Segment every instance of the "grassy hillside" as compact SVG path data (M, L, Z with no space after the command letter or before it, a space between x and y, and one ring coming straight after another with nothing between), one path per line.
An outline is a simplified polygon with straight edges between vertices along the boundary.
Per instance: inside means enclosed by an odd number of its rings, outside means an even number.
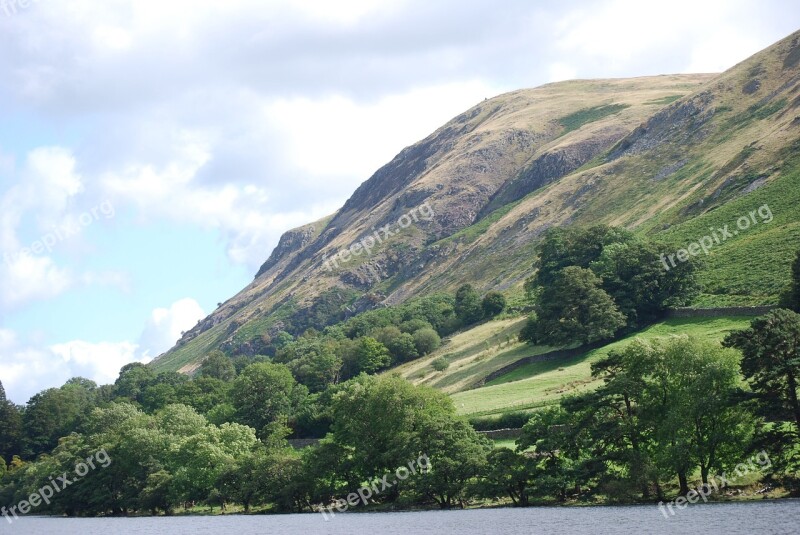
M591 379L590 364L607 355L609 351L623 347L638 337L649 339L680 334L687 334L711 340L721 340L730 331L747 327L752 317L738 317L673 319L658 323L621 340L571 359L560 361L550 361L529 364L498 378L481 388L453 393L452 397L460 414L471 416L495 415L513 411L525 411L556 403L564 395L580 392L594 387L596 382ZM473 351L479 351L478 347L473 346Z

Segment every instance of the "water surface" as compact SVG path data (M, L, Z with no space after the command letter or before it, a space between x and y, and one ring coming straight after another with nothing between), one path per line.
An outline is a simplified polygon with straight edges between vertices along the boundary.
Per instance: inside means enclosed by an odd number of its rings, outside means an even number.
M194 517L121 518L79 519L36 517L22 518L10 525L0 518L0 533L15 535L133 535L141 534L168 535L216 535L220 534L253 535L277 534L284 535L333 535L378 534L386 535L455 534L549 535L554 534L586 535L591 534L717 534L728 535L751 534L800 534L800 500L765 501L758 502L691 505L667 519L661 514L656 506L582 507L540 507L520 509L507 508L460 511L438 511L395 513L354 513L338 514L327 522L320 514Z

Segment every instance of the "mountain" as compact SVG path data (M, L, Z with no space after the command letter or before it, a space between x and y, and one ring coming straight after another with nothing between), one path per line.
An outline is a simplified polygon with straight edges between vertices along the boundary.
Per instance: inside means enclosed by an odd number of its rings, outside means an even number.
M700 274L706 288L697 303L713 305L775 303L794 251L800 240L800 32L795 33L721 74L674 75L623 79L567 81L504 94L480 103L400 153L361 185L337 213L286 233L251 283L185 334L176 346L152 363L158 369L191 372L208 351L219 347L229 353L259 354L278 331L301 332L309 327L320 328L370 308L400 303L412 297L450 290L467 281L483 291L495 289L517 296L530 273L534 247L540 234L551 226L603 224L620 225L679 248L767 204L771 218L753 219L752 228L718 247L706 258Z

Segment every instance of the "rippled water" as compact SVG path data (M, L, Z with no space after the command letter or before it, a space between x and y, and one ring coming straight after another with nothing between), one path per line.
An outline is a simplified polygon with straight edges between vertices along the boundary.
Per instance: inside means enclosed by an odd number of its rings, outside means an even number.
M268 534L297 535L328 534L332 535L371 534L396 535L419 534L501 534L505 535L562 534L704 534L800 534L800 500L782 500L745 503L699 504L677 512L675 516L665 519L656 506L584 507L541 507L521 509L500 509L395 513L358 513L338 514L327 522L320 514L253 516L75 519L36 517L22 518L11 525L2 520L0 533L27 535L114 535L118 534L209 535L213 534L260 535Z

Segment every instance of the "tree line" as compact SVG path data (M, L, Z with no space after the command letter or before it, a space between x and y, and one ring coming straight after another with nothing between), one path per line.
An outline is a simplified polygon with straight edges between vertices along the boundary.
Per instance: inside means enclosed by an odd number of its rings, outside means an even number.
M114 385L99 386L81 377L35 395L23 409L8 402L0 385L0 503L14 504L36 491L47 478L71 468L78 461L103 448L114 462L76 484L46 507L46 512L74 515L172 512L183 505L263 507L276 511L309 510L348 495L372 479L427 454L432 468L375 497L378 503L454 507L476 500L507 499L518 505L570 501L648 501L662 498L674 479L682 493L696 474L702 481L740 461L748 452L767 450L773 462L773 477L790 487L796 484L800 414L797 389L800 360L800 252L783 303L784 308L754 320L748 330L731 333L721 345L685 337L652 342L636 341L591 366L600 387L530 414L514 449L494 447L456 412L449 397L428 387L416 387L392 374L370 375L412 348L420 353L419 332L431 329L438 337L455 325L479 321L503 310L488 294L482 298L470 287L461 287L454 296L435 296L396 307L369 311L321 332L309 331L300 336L281 335L274 357L229 357L218 351L209 355L194 378L133 363L124 367ZM594 290L602 290L626 316L641 321L666 303L657 287L645 293L607 285L594 272L604 250L576 234L553 254L540 253L539 271L551 269L553 282L572 267L592 271ZM321 437L319 446L297 451L287 446L287 437ZM627 253L614 253L612 266L626 265ZM645 268L642 283L663 277ZM632 279L619 267L610 270L626 283ZM533 293L548 291L529 284ZM680 288L692 285L673 280Z

